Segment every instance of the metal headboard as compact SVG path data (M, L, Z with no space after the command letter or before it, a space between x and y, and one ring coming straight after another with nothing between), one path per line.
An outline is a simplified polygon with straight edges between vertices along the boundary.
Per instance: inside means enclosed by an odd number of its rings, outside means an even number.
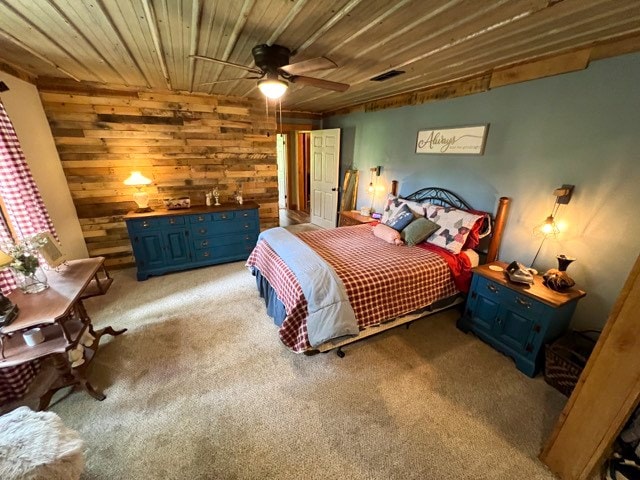
M425 202L445 207L451 207L466 210L476 210L471 206L465 200L449 190L436 187L428 187L419 190L405 197L400 197L408 200L415 201L420 203ZM493 219L491 215L487 213L484 218L480 237L481 239L491 234L493 226ZM487 243L485 240L479 248L485 249Z
M489 225L492 225L490 239L486 256L486 262L491 262L497 259L508 212L510 201L509 197L500 197L498 203L498 207L494 217L490 218L485 217L485 220L490 222ZM456 208L461 208L469 210L473 209L468 203L452 192L445 189L434 187L429 187L417 191L403 198L410 200L421 202L428 201L443 206L448 206ZM391 193L398 196L398 180L392 180L391 185Z
M441 206L450 207L467 210L473 210L473 208L463 199L456 194L448 190L435 187L428 187L419 190L405 197L400 197L409 200L419 202L427 202Z

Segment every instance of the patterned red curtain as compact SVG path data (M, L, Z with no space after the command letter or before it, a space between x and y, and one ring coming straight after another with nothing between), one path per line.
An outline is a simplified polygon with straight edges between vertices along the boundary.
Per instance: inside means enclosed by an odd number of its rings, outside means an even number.
M55 229L27 164L16 133L3 105L0 100L0 196L4 203L7 220L12 226L19 238L36 234L45 231L49 231L57 238ZM0 290L6 294L17 286L13 277L7 270L0 272ZM11 240L11 235L5 223L0 221L0 242L5 243Z

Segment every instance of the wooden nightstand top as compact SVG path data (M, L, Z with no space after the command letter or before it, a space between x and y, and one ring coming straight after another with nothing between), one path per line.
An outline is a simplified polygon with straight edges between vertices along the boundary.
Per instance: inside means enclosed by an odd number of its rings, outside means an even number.
M494 271L489 268L490 265L496 265L506 269L507 263L497 261L489 264L481 265L473 269L473 272L496 282L510 289L540 301L553 307L559 307L569 302L576 300L585 296L587 292L574 288L569 289L562 292L557 292L545 286L541 275L534 275L534 284L530 285L516 283L509 281L505 271Z
M350 210L348 211L341 211L340 214L341 217L346 217L353 221L349 224L361 223L359 224L369 223L377 220L369 216L365 216L361 215L358 211Z

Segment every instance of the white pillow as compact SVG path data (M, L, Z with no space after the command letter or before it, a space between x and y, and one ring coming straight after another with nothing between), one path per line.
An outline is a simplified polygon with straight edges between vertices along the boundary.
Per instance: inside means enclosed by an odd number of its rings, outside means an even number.
M482 215L478 215L454 208L435 205L430 205L427 209L427 218L441 227L427 239L427 242L444 248L455 254L459 254L471 230L478 219L482 218Z

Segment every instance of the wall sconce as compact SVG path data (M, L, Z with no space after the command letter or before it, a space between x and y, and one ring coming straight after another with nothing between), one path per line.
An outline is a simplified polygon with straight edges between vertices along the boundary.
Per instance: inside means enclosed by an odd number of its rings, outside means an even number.
M377 166L375 167L371 167L370 170L370 183L368 189L369 194L374 194L376 189L375 188L373 180L374 180L374 175L379 178L381 171L381 166ZM377 184L377 180L376 178L376 182Z
M371 180L368 189L369 194L371 195L371 212L373 212L374 203L376 191L377 181L377 177L379 177L381 172L381 166L377 166L375 167L371 167L370 170ZM375 185L374 182L374 173L375 175Z
M564 185L554 190L553 194L556 198L551 212L544 222L533 229L533 233L535 237L543 238L540 245L531 263L532 268L540 252L545 240L548 238L556 239L559 234L560 230L556 221L556 218L560 205L565 205L569 203L574 189L574 185Z
M142 189L143 187L152 183L152 180L145 177L138 171L133 171L131 174L123 183L128 186L135 186L137 190L132 196L139 208L134 211L137 213L149 212L153 210L148 206L149 198L148 193Z

